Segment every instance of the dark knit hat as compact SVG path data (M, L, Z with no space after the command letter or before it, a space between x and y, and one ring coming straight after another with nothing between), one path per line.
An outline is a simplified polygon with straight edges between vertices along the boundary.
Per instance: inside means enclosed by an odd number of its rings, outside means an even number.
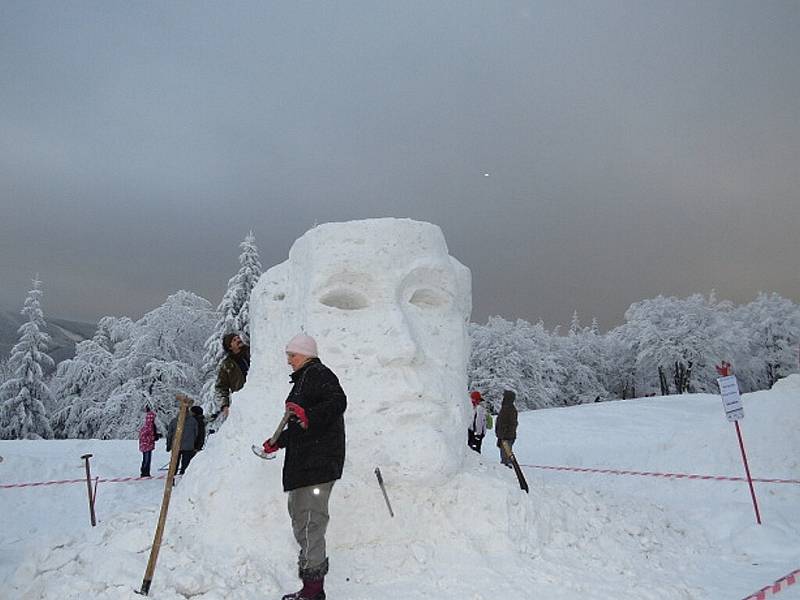
M226 352L230 350L230 344L233 338L239 334L233 333L226 333L222 338L222 344L223 348Z
M513 403L514 402L516 398L516 394L514 391L506 389L503 393L503 402L504 402L508 401Z
M201 406L195 405L190 408L192 414L196 415L201 416L204 414L203 408Z

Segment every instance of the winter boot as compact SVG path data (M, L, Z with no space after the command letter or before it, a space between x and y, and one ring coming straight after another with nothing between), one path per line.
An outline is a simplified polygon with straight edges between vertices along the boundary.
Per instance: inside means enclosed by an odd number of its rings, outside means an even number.
M324 579L314 580L303 580L303 588L297 592L290 594L284 595L281 600L326 600L326 596L323 589Z

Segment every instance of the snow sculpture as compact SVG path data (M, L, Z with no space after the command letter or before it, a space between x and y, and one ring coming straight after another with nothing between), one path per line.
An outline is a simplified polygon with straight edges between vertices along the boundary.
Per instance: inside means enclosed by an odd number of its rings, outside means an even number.
M321 359L337 374L348 397L346 474L367 478L377 464L396 480L419 483L454 475L463 462L467 412L465 371L469 344L466 328L471 308L469 270L449 255L442 232L436 225L404 219L387 218L345 223L333 223L317 226L295 241L287 261L267 271L253 292L253 364L250 384L285 382L289 373L284 353L285 342L301 330L317 339ZM282 410L283 397L275 397L269 410Z

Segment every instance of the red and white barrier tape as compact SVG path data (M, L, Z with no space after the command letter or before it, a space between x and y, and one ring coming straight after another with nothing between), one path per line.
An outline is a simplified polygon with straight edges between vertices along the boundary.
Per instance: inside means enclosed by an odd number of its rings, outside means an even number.
M773 583L750 595L742 600L765 600L769 594L774 595L795 584L800 577L800 568L794 571L777 580Z
M0 489L32 487L36 487L63 484L78 483L86 483L86 478L81 479L61 480L56 480L40 482L33 482L6 484L0 484ZM105 483L110 482L114 483L119 482L142 481L165 479L167 475L160 475L153 477L133 477L111 478L100 478L96 481Z
M747 481L746 477L734 476L729 476L707 475L676 473L654 472L648 472L625 470L603 469L559 466L520 464L523 467L546 470L567 471L586 473L591 473L656 477L679 479L702 480L741 481ZM752 482L767 483L796 484L800 484L800 480L796 479L758 478L753 478Z

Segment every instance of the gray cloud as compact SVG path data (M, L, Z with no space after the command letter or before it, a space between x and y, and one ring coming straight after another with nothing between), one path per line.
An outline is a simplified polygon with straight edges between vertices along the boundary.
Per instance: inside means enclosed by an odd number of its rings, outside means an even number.
M141 315L179 288L191 289L217 303L237 265L238 243L250 229L255 231L265 267L285 259L290 243L316 222L393 215L430 221L442 226L453 254L473 270L475 321L492 314L565 324L574 310L608 328L619 322L629 303L659 293L681 295L715 288L722 297L745 303L763 288L800 301L795 233L800 225L800 75L796 67L800 10L797 3L510 2L498 3L225 3L3 3L0 7L0 268L0 306L19 307L36 271L45 283L44 308L55 316L94 320L106 314Z

